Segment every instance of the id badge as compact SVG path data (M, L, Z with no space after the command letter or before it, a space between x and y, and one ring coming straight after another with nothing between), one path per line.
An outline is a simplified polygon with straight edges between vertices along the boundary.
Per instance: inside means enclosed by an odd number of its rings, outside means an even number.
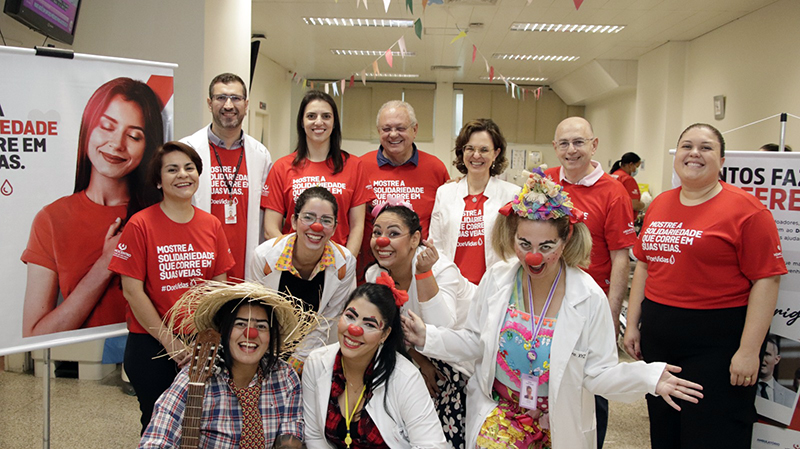
M538 406L538 395L539 377L531 374L522 374L521 379L521 384L519 404L522 407L531 410L536 410Z
M231 199L225 203L224 209L225 217L225 224L237 224L237 211L236 204Z

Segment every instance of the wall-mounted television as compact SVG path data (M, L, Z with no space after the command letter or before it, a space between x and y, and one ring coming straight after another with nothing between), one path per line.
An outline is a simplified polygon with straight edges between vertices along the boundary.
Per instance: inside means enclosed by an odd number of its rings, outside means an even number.
M4 9L5 13L38 32L54 40L71 45L73 42L76 23L81 0L6 0Z

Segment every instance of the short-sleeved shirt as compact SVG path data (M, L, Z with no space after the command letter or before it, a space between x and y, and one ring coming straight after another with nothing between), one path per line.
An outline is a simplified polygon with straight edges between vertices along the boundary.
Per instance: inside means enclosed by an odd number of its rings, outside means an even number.
M768 277L787 273L776 224L769 210L753 196L737 187L721 182L723 191L700 205L686 206L680 203L680 187L661 193L649 207L634 253L640 261L647 263L647 281L645 287L645 296L652 301L669 306L691 309L714 309L747 306L752 281Z
M618 169L618 170L611 174L611 176L621 182L626 190L631 199L639 200L641 196L638 184L635 179L622 169Z
M571 183L563 177L563 167L553 167L545 173L564 187L564 191L568 192L573 204L585 214L585 222L591 234L592 239L591 260L590 266L585 269L607 294L610 286L611 263L610 252L631 247L636 243L636 236L633 224L633 215L630 199L622 185L609 175L603 172L598 163L592 173L576 184Z
M249 183L245 151L243 146L233 149L218 147L209 140L209 145L211 153L210 161L211 195L211 214L218 218L221 223L236 264L231 270L229 275L239 279L244 279L247 232L247 216L249 192ZM236 212L235 223L229 223L234 220L226 220L226 210L225 203L231 201L235 204ZM218 155L223 165L221 170L216 155ZM237 165L239 169L236 175Z
M296 200L303 191L310 187L321 186L329 190L336 198L338 205L337 226L331 240L345 246L350 233L349 214L350 209L369 202L374 198L371 189L363 171L360 158L344 153L345 157L342 171L335 174L327 161L317 162L306 160L296 166L292 165L295 155L291 154L278 159L273 166L267 178L261 202L262 208L270 209L282 214L286 219L282 231L284 235L292 232L291 217L294 213Z
M43 208L34 218L27 246L21 257L22 262L35 264L54 271L58 277L58 285L61 295L65 298L72 294L78 284L102 255L106 233L117 218L124 220L127 213L127 205L115 206L106 206L95 203L88 198L85 190L59 199ZM85 328L124 322L127 302L123 296L118 275L114 276L100 297L97 303L80 328Z
M222 226L217 218L195 207L193 219L186 223L176 223L166 216L158 203L134 215L124 229L109 267L111 271L143 281L145 292L162 318L186 290L200 279L207 280L229 271L234 264ZM126 314L129 331L135 333L149 333L136 319L127 305Z

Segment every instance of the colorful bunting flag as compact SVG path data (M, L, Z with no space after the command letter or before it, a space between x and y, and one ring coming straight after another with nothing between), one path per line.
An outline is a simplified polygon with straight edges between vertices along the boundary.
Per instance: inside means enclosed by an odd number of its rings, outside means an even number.
M574 4L576 8L576 10L578 10L582 4L584 0L573 0Z
M492 82L494 78L494 70L493 66L491 66L489 72L489 78L490 82Z
M373 70L373 74L377 75L380 74L377 60L376 60L372 62Z
M451 40L450 44L452 44L461 39L467 36L465 31L461 31L458 35Z
M329 91L329 83L324 83L324 92L327 94L331 93Z
M338 96L339 94L337 86L337 83L329 83L332 85L333 91L333 96ZM327 89L327 84L326 87Z
M351 75L350 82L348 87L353 87L354 85L355 75Z
M341 86L341 93L343 96L345 89L345 79L341 79L343 80L340 80Z
M406 0L406 9L411 13L409 14L413 15L413 0Z
M310 89L313 90L315 89L315 82L311 81L313 82L310 82Z
M428 0L428 3L431 4L443 4L443 0Z
M302 81L302 88L305 89L307 85L307 81L308 80L304 79Z
M472 63L474 63L476 58L477 52L477 48L474 44L473 46L472 61Z
M361 80L363 85L366 85L366 74L365 70L362 70L361 73Z
M399 40L398 41L397 40L401 55L404 58L407 52L405 43L404 36L401 36Z
M512 99L516 99L516 94L515 96L516 91L516 87L512 82L511 84L511 88L512 86L511 93Z
M385 9L385 12L388 13L388 9L391 2L391 0L383 0Z
M423 12L424 13L427 6L428 0L422 0Z
M393 66L393 60L392 49L390 48L385 51L385 58L390 68L394 67Z
M535 97L537 101L540 97L542 88L540 87L535 90Z
M421 41L422 37L422 25L421 18L419 18L414 22L415 32L417 36Z

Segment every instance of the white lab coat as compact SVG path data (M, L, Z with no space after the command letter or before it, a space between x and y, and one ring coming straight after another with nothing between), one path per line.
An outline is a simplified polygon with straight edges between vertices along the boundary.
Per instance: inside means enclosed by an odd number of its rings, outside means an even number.
M665 367L664 363L618 363L617 350L608 302L602 291L588 274L576 268L567 268L565 272L566 292L558 314L551 347L549 390L550 423L554 448L596 448L596 425L594 413L594 394L603 395L609 399L630 402L638 399L646 393L654 394L656 385ZM428 325L425 347L420 349L423 354L446 361L451 360L477 359L474 373L467 386L467 447L475 447L478 433L485 419L497 404L492 398L492 386L495 376L497 351L499 346L499 331L506 313L519 263L515 260L496 264L488 270L475 294L475 303L470 312L464 329L455 331Z
M319 302L320 323L313 331L309 333L295 351L293 355L297 360L304 360L312 350L336 341L336 324L346 301L351 293L356 287L356 260L346 247L337 244L329 240L328 245L332 247L335 261L333 266L326 268L324 275L324 286ZM246 272L246 281L257 282L273 290L278 290L282 273L276 267L279 258L285 247L289 237L296 234L294 233L271 239L258 246L254 252L250 270Z
M386 443L391 448L407 449L416 448L450 448L422 377L418 370L409 360L398 354L396 366L387 381L373 390L373 395L366 407L367 412L377 427ZM340 345L336 343L329 346L317 349L310 354L304 366L303 381L303 398L305 429L305 443L309 449L334 448L325 439L325 424L332 382L333 365Z
M244 134L245 157L249 184L248 191L247 227L245 265L245 274L250 271L249 263L252 259L253 250L264 240L262 229L263 216L260 206L262 190L272 163L270 154L264 145L248 135ZM180 140L194 148L200 156L204 167L203 172L200 176L198 189L193 197L193 204L200 209L210 213L211 207L211 152L208 141L208 131L209 125L191 135Z
M465 205L464 197L468 196L468 187L466 177L457 182L447 183L439 187L436 193L436 198L432 213L429 235L438 251L449 259L454 261ZM484 204L484 243L485 261L487 269L502 258L492 249L491 240L492 231L500 208L513 199L522 189L518 186L491 176L483 193L487 198Z

